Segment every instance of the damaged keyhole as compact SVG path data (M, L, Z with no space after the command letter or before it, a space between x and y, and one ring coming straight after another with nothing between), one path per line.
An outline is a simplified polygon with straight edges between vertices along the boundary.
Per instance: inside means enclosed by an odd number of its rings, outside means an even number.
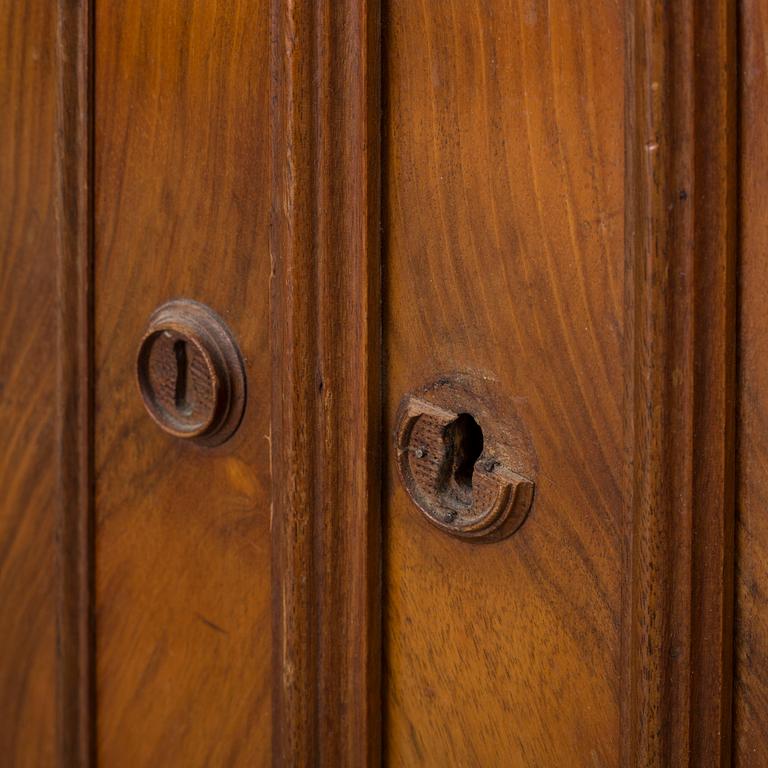
M192 412L192 407L188 401L187 397L188 383L188 372L189 364L187 350L187 343L182 339L177 339L173 346L176 363L176 379L174 393L174 403L177 411L185 415L190 415Z
M446 378L405 395L398 409L394 434L398 470L405 489L413 503L432 525L460 538L481 541L498 541L514 533L524 521L533 501L535 457L529 447L528 436L512 406L483 384L479 385L482 395L473 392L463 378L456 382Z
M448 500L454 500L463 505L470 506L472 501L473 477L476 463L483 450L483 430L470 413L460 413L457 418L446 426L443 433L443 438L446 448L444 461L441 468L439 485L441 490Z

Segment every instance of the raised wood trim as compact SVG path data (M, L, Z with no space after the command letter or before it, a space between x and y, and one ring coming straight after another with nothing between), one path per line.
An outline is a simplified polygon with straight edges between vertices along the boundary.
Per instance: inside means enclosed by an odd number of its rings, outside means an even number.
M60 0L55 8L57 15L57 54L59 67L57 167L58 171L57 217L58 225L58 291L59 303L57 351L58 372L57 435L60 498L58 529L58 692L60 765L87 766L95 763L95 714L93 666L92 511L93 496L92 319L93 209L92 159L92 0Z
M273 635L273 760L275 765L376 765L380 759L380 445L379 74L379 10L377 0L273 0L271 17L272 125L271 308L273 383L272 429Z
M628 378L627 436L630 460L625 581L625 625L623 655L623 766L724 766L730 764L733 583L736 197L736 5L726 0L669 4L656 0L635 0L628 4L627 66L626 307Z

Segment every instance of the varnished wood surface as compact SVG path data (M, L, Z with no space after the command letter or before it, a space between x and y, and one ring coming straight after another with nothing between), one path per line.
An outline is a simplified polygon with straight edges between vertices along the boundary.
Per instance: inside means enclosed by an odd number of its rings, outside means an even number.
M624 20L620 5L608 2L531 4L391 1L385 16L385 345L387 452L385 579L386 755L392 766L435 765L585 766L618 764L623 480L625 468L623 421L623 326ZM397 404L404 393L453 371L466 371L513 405L530 435L538 462L536 496L528 520L509 540L475 546L435 531L412 505L396 477L391 436Z
M274 1L272 5L272 300L273 410L272 428L274 665L273 670L274 766L375 766L381 761L380 622L380 372L379 137L380 123L379 0Z
M736 108L735 10L731 2L681 3L672 8L654 0L633 3L628 25L627 217L626 368L628 387L626 433L631 468L627 493L625 585L625 638L623 674L622 764L637 766L729 766L731 737L735 384Z
M768 514L768 374L768 328L765 296L768 289L768 204L765 193L768 168L768 136L764 128L765 111L768 106L768 64L766 60L768 5L764 0L746 0L741 15L741 61L740 80L741 102L741 236L739 290L739 408L737 561L734 714L734 765L740 768L768 765Z
M355 0L238 0L232 3L0 2L0 234L3 244L0 266L0 760L15 765L295 765L746 766L768 765L768 636L766 492L765 257L765 0L746 0L740 13L742 50L736 51L736 5L725 0L517 3L492 0L387 0ZM472 388L488 431L521 446L536 491L530 516L508 540L486 544L462 542L431 526L411 504L396 475L393 429L400 398L437 379ZM242 428L230 442L209 449L165 436L145 414L134 380L136 350L152 309L175 296L204 301L223 316L242 347L250 392ZM740 60L741 220L737 222L736 67ZM734 501L738 500L737 579L733 586ZM737 224L742 226L739 289L735 285Z
M57 222L59 229L57 260L58 303L57 334L57 397L59 412L57 439L60 511L57 526L58 647L59 665L57 692L59 720L59 751L62 765L84 768L93 764L95 753L95 671L93 657L93 217L93 90L92 43L93 21L91 0L61 1L57 4L57 51L60 70L57 111Z
M271 694L269 483L270 379L268 328L269 239L268 120L269 63L268 5L261 0L186 4L147 2L99 2L96 7L95 98L95 345L97 741L99 763L112 766L266 765L270 764ZM136 352L149 315L158 305L177 296L205 302L223 317L241 346L248 379L248 401L242 427L230 441L214 449L191 445L162 433L144 411L134 378Z
M0 124L0 411L0 660L0 753L5 764L20 766L53 765L57 752L57 686L56 623L57 607L55 530L60 512L57 455L58 401L56 395L57 345L57 255L55 138L58 76L55 5L45 0L23 3L0 1Z

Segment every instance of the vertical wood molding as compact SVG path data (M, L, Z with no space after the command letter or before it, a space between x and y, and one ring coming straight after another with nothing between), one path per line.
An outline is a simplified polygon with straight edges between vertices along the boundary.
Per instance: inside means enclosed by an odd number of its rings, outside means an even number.
M725 766L730 764L733 579L736 199L736 62L735 4L723 0L669 4L654 0L634 0L627 5L627 267L626 280L628 380L627 434L630 459L627 530L631 532L626 552L623 651L622 765L636 766Z
M92 227L93 223L92 188L92 12L90 0L61 0L58 4L57 53L60 67L57 156L58 178L57 214L59 251L57 260L59 305L57 350L58 372L58 456L60 499L57 548L59 557L58 682L60 764L70 766L86 766L94 764L95 708L94 704L92 614L92 380Z
M380 382L379 138L380 122L379 8L377 0L272 0L272 79L271 252L273 267L271 302L273 386L272 444L273 628L273 759L275 765L376 765L380 758Z

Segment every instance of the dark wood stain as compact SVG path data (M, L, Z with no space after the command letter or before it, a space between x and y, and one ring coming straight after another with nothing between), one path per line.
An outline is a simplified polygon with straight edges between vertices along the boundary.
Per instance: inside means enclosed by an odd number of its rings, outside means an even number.
M731 3L680 4L671 9L662 2L645 0L633 4L628 20L627 195L626 373L627 377L626 439L630 454L627 490L623 688L622 759L628 765L729 766L731 729L735 408L736 123L735 6Z
M272 298L273 412L272 417L274 658L273 663L274 726L273 743L275 765L374 766L381 762L380 630L380 372L379 135L380 128L379 7L378 0L344 0L329 2L273 0L272 8L272 195L271 250L273 262Z

